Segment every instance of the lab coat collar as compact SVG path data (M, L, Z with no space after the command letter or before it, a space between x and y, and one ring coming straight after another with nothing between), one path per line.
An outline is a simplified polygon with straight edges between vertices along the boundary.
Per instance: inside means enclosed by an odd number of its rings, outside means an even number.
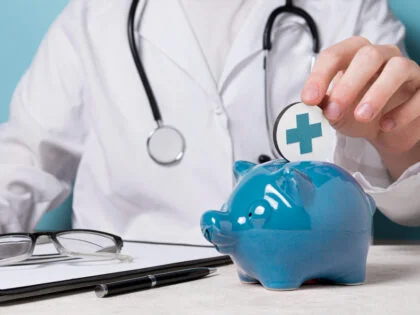
M137 11L136 28L141 36L161 51L189 76L200 85L205 92L216 101L219 102L217 86L207 63L204 55L182 7L178 0L148 0L143 2L142 7L139 6Z
M246 19L234 42L228 55L227 60L218 85L218 90L222 91L230 76L235 73L235 70L250 57L262 52L263 38L263 34L266 23L269 16L272 11L279 6L284 5L285 1L274 1L258 0ZM261 69L263 69L263 59L261 59Z
M264 27L271 12L277 7L283 5L286 1L274 1L258 0L254 6L237 36L228 55L220 80L216 83L195 34L181 5L177 0L149 0L143 1L137 12L136 27L141 37L156 46L195 81L199 84L204 91L216 102L220 101L219 96L230 77L247 58L262 52L262 43Z

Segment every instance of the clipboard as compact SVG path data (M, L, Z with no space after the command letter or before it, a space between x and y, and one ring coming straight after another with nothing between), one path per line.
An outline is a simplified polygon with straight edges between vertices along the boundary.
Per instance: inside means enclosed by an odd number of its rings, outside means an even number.
M78 266L78 262L54 262L44 265L26 266L19 269L13 269L17 267L0 267L0 279L9 277L9 283L13 282L13 273L19 272L25 285L17 285L10 288L4 288L4 283L0 290L0 304L8 303L24 299L42 297L53 297L59 294L72 292L92 290L97 285L106 282L123 280L155 273L167 272L189 268L200 267L218 267L232 264L232 259L228 256L219 254L212 246L206 246L183 244L163 243L159 243L139 241L124 241L123 254L124 253L136 257L132 252L136 250L136 246L138 251L148 251L149 258L150 262L159 261L164 263L153 265L139 261L130 266L131 263L116 265L116 268L102 263L98 265L90 264L85 268L83 264ZM25 277L38 275L42 280L42 273L46 275L58 270L60 274L63 273L41 283L34 280L34 284L30 284L31 279L25 279ZM178 257L168 257L165 253L171 254L170 253L180 253L174 256ZM91 270L95 270L95 275L86 275ZM66 279L65 272L71 273ZM150 255L155 255L155 259L150 259ZM128 251L124 251L124 248L128 248ZM107 272L112 269L116 271ZM79 271L81 276L77 276ZM117 271L122 268L125 270ZM139 252L136 255L141 256ZM179 259L183 257L186 259Z

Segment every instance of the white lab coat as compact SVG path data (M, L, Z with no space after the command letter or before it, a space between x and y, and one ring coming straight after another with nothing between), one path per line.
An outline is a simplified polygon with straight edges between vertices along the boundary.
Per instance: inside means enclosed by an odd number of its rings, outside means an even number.
M259 154L271 154L265 125L262 55L262 33L269 13L284 2L260 0L248 17L232 47L220 80L216 85L177 0L149 0L137 24L139 49L165 122L181 130L186 139L187 149L183 162L175 167L163 167L156 164L147 155L146 140L155 125L145 93L135 68L128 44L126 26L130 0L73 0L55 22L42 44L32 65L19 83L12 101L10 121L0 128L0 232L32 230L44 212L57 206L69 195L74 179L74 227L104 230L129 238L157 241L206 243L199 229L200 215L207 209L219 209L232 190L232 160L257 161ZM336 163L349 170L375 199L380 209L394 221L407 224L420 224L420 207L416 195L420 188L419 163L410 168L393 185L377 153L362 139L350 139L338 134L331 156ZM304 0L294 2L309 12L317 22L323 48L354 35L361 35L376 43L393 43L402 45L405 28L392 16L384 0ZM301 20L295 17L282 17L276 30L269 77L274 116L285 105L298 100L304 82L309 72L311 55L311 40Z

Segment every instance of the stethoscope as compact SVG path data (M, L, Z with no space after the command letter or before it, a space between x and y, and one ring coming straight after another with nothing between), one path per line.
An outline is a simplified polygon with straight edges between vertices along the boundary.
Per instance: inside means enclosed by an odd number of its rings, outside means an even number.
M156 127L149 135L146 143L148 154L153 161L162 166L170 166L175 165L181 161L185 154L186 146L186 142L184 137L178 129L164 123L159 107L144 68L136 46L135 35L135 17L139 0L133 0L129 13L128 22L128 38L132 55L147 96L154 119L156 123ZM292 0L286 0L286 4L275 9L270 15L266 23L263 38L264 63L263 66L265 74L264 82L265 96L265 103L266 125L267 133L271 144L274 140L269 125L270 121L269 112L269 90L268 86L269 52L272 47L272 31L274 23L281 14L286 13L293 14L303 18L309 28L313 40L312 49L313 54L312 59L312 65L319 51L319 38L315 21L306 11L293 5ZM261 164L272 159L268 155L262 154L258 159ZM272 145L272 152L277 157L275 150Z

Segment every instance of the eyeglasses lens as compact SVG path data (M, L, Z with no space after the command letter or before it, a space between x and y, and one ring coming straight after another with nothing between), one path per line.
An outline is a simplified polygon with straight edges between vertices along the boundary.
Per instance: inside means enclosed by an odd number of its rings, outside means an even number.
M28 255L31 251L32 245L32 241L30 237L24 236L4 236L0 238L0 264L9 260L22 257Z
M56 238L57 240L64 249L70 252L83 254L106 253L118 253L119 249L115 241L112 237L105 235L92 232L76 231L70 231L68 232L59 233Z

